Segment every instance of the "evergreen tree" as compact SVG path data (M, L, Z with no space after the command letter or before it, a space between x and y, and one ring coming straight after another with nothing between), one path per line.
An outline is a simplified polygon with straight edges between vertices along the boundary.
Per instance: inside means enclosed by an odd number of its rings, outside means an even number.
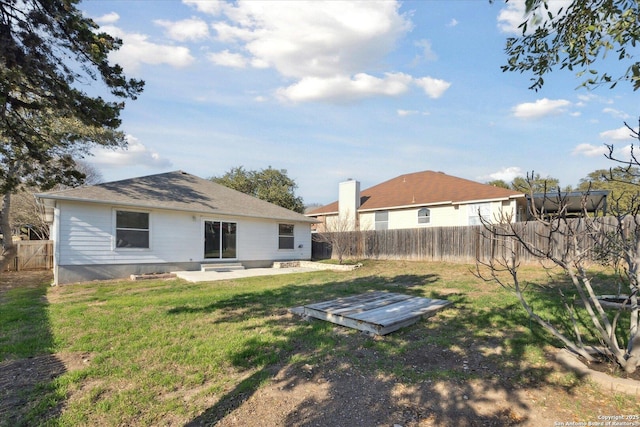
M11 204L11 195L26 187L37 187L45 190L58 184L77 185L85 177L77 169L74 158L81 158L93 144L109 147L125 146L123 134L117 130L121 122L119 116L126 99L135 99L142 91L144 82L125 78L121 66L109 64L108 54L119 48L121 41L99 31L96 23L84 16L76 6L80 0L0 0L0 189L3 201L0 216L0 229L6 233L3 243L4 255L0 257L0 268L13 248L9 228L9 212ZM87 94L84 90L91 82L101 85L94 90L110 92L111 100Z

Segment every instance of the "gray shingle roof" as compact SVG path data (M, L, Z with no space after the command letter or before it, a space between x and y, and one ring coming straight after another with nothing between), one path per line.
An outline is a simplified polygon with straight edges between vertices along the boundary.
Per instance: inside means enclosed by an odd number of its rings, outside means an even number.
M90 186L52 192L37 194L38 198L45 200L62 200L95 203L113 204L134 207L167 209L206 214L226 215L294 221L311 222L315 221L303 215L199 177L180 171L172 172L117 181Z

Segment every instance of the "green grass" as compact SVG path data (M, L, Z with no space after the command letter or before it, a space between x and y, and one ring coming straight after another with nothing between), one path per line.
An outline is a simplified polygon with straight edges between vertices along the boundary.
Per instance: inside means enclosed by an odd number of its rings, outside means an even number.
M52 340L48 315L46 309L47 303L45 298L47 289L45 284L37 284L40 286L33 286L9 289L0 299L0 360L29 357L51 351Z
M270 380L284 366L320 366L338 371L346 369L393 378L408 384L435 381L495 380L482 372L470 372L452 363L441 369L431 367L425 355L438 354L444 358L464 360L483 354L483 362L503 371L521 386L548 384L567 390L579 383L566 376L555 378L546 363L546 348L559 345L528 319L515 297L494 284L483 282L470 273L470 266L440 263L364 261L364 266L352 272L322 272L249 278L235 281L192 284L180 280L128 282L101 282L50 288L45 281L0 293L0 362L48 354L82 356L86 362L28 391L28 403L0 421L0 425L136 425L183 424L205 413L214 421L232 407L236 397L249 395ZM371 290L385 290L454 301L454 307L388 336L375 338L321 321L307 322L288 314L287 308ZM545 318L561 318L556 286L565 286L558 276L549 287L547 273L537 268L524 268L523 275L535 285L531 287L532 302ZM543 298L555 301L551 306L543 304Z

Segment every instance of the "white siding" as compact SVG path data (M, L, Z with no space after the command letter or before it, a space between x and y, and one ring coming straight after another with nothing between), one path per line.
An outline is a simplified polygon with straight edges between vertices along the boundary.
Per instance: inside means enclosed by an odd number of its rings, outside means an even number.
M204 260L204 220L221 220L237 223L237 261L251 260L309 259L311 255L311 242L310 225L306 223L295 223L294 232L294 250L278 251L278 221L273 221L226 217L222 218L209 218L182 212L125 208L119 209L134 211L149 212L150 242L150 249L133 249L115 248L114 236L115 230L115 206L66 202L58 202L60 215L56 225L56 246L57 264L62 265L124 264L199 262Z
M278 249L278 223L292 223L287 221L255 220L242 220L238 222L238 248L239 261L264 260L276 260L311 259L311 236L310 225L307 223L294 223L294 250L282 250ZM302 248L298 247L302 244Z

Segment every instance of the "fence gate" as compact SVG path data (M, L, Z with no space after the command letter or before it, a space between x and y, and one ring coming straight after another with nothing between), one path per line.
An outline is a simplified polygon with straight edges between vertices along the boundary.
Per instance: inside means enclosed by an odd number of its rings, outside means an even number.
M9 269L16 271L31 270L47 270L53 268L53 241L18 241L16 244L16 256L13 263L9 263Z

